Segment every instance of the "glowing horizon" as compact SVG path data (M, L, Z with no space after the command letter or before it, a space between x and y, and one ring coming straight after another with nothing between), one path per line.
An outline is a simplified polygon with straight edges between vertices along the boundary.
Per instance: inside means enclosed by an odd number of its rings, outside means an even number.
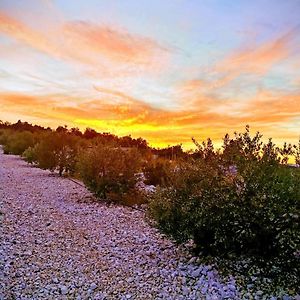
M186 150L192 145L191 137L201 140L210 137L218 144L225 133L241 130L249 123L252 132L259 130L265 138L272 137L277 144L284 141L296 143L300 134L300 1L238 1L230 3L224 0L205 1L185 1L181 0L167 1L86 1L42 0L14 1L2 0L0 6L0 120L14 122L19 119L51 128L66 124L70 127L93 128L98 131L144 138L153 146L165 146L182 143Z

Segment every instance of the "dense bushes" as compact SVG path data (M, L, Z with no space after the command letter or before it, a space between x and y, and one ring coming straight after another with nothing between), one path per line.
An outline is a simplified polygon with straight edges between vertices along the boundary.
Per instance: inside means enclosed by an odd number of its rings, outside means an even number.
M267 258L276 257L283 260L285 264L299 264L300 236L300 175L297 169L292 169L280 164L285 157L280 156L281 151L270 141L266 144L261 143L261 135L257 134L251 139L248 127L246 133L238 134L231 140L227 134L224 140L224 150L222 154L214 152L210 142L199 146L199 154L197 158L177 166L176 170L170 173L170 185L159 189L153 197L150 206L151 213L162 230L181 242L191 239L196 243L198 250L207 254L224 256L237 255L263 256Z
M42 132L18 131L7 129L1 131L0 138L0 142L3 146L4 153L9 154L22 155L27 162L36 164L41 168L53 171L57 170L61 176L63 172L74 175L77 158L78 149L86 143L84 139L82 139L75 135L70 134L66 132L49 132L44 131Z
M145 202L144 196L136 187L136 183L142 179L137 174L142 171L142 166L141 153L146 153L144 148L121 148L115 140L108 140L101 135L89 140L82 137L74 130L69 131L64 127L59 127L55 132L49 131L34 133L27 131L19 131L7 129L1 130L0 141L4 148L5 153L20 154L28 162L34 164L43 169L47 169L53 171L58 171L59 175L66 174L78 177L83 180L87 187L100 198L125 204L140 204Z
M8 131L10 130L6 129L0 129L0 145L4 146L7 142L8 136ZM1 126L1 122L0 124Z
M242 254L251 254L268 256L279 255L286 255L293 259L295 253L299 248L299 214L300 180L298 172L282 167L270 166L258 163L247 167L243 170L239 170L235 176L230 169L216 168L198 161L178 167L177 171L171 177L172 182L170 187L159 189L151 203L151 210L154 217L164 231L173 236L180 242L192 238L200 249L208 254L226 255L231 253ZM237 174L241 171L243 176Z
M143 169L143 172L146 180L145 181L146 184L151 185L157 186L158 185L163 185L167 183L170 170L172 168L171 163L169 160L162 158L158 158L154 157L156 158L151 158L147 160L145 165Z
M286 144L281 148L276 147L271 140L264 144L259 133L251 137L247 126L245 133L236 133L233 138L225 135L223 145L223 151L215 150L211 139L200 144L194 141L198 149L191 155L181 155L179 160L157 157L145 150L146 144L138 141L144 147L138 148L121 148L115 140L107 139L104 135L89 139L82 137L77 130L68 131L64 126L55 132L47 131L38 132L18 131L7 129L1 130L0 139L6 153L21 154L29 163L35 163L41 168L73 175L77 174L91 191L101 198L128 204L145 202L135 186L140 179L136 174L143 172L146 184L158 186L157 191L153 196L150 205L150 212L162 230L181 242L190 239L194 240L199 251L209 254L228 256L233 254L283 258L291 262L295 262L300 249L299 230L300 173L298 169L291 169L285 165L290 154L294 152L297 164L299 160L299 147ZM130 144L133 140L130 138L121 140L125 145Z
M35 141L35 139L34 134L28 131L24 131L12 133L8 131L5 131L2 135L1 141L2 139L3 149L4 153L9 154L21 155L27 148L34 145Z
M52 171L57 170L61 176L63 172L70 174L75 174L75 167L77 160L77 155L80 144L80 141L78 137L70 135L66 133L56 133L50 133L44 136L42 140L33 147L28 148L23 155L28 162L35 162L40 168L44 169L48 169Z
M99 144L101 145L96 145L81 153L77 167L82 179L88 188L99 197L120 202L133 202L137 203L141 201L135 188L138 179L136 175L140 170L141 164L141 158L138 151L135 149L125 149ZM137 199L129 199L133 197Z
M37 163L37 161L36 148L31 146L29 147L22 153L22 158L23 156L24 160L31 164Z

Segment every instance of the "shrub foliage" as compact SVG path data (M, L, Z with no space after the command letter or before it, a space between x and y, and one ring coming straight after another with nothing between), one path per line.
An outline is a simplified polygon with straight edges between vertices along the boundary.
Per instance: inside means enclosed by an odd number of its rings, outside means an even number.
M167 183L168 181L169 172L171 167L171 165L170 161L164 158L151 158L147 160L145 165L143 169L143 172L146 179L145 182L146 184L151 185L157 186L158 185L163 185Z
M108 145L99 144L93 146L87 150L81 152L77 166L82 179L88 188L97 196L104 199L113 199L121 203L130 194L134 193L135 187L137 180L136 173L140 172L141 159L137 150L133 148L132 149L108 146Z
M25 159L30 163L36 163L40 168L44 169L48 169L52 171L58 170L60 176L64 173L69 174L74 174L77 160L77 156L78 150L81 144L78 137L64 132L55 132L44 135L42 139L32 147L27 148L23 155Z
M210 255L229 256L233 254L240 255L262 256L268 258L276 257L284 260L285 264L299 264L300 234L300 174L298 169L289 168L285 165L287 153L276 147L271 140L265 145L261 140L261 136L258 132L252 139L247 126L246 131L233 137L225 136L222 153L214 151L210 140L206 143L198 144L198 153L190 160L178 165L169 175L170 181L169 185L158 189L150 203L150 212L162 230L180 242L193 238L198 250Z
M33 133L32 133L28 131L22 131L11 134L13 133L7 132L3 135L2 140L4 145L3 149L5 154L9 154L20 155L29 147L34 145L35 141Z

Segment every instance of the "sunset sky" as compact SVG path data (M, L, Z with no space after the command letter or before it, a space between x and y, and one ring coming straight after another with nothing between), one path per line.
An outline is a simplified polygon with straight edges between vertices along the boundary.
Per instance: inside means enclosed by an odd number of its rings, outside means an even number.
M191 146L191 137L201 140L209 136L218 142L225 133L243 129L248 123L253 131L259 130L267 137L273 137L276 142L296 142L300 134L300 0L254 0L250 1L206 0L118 0L78 0L74 1L52 0L0 0L0 120L14 122L19 119L33 123L54 128L64 124L82 129L90 126L98 131L146 138L153 146L163 146L180 143L186 148Z

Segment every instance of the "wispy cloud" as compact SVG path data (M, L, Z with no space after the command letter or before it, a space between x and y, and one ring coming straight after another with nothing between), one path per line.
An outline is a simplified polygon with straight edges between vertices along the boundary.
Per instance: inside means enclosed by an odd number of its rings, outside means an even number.
M300 30L299 26L292 29L286 33L274 39L255 45L249 45L244 49L238 50L227 57L221 62L217 64L215 70L218 72L226 74L222 81L227 82L241 74L249 74L264 75L275 65L289 57L293 49L293 43Z
M168 51L167 49L162 47L155 41L145 37L131 34L125 30L117 29L106 26L101 26L90 22L78 21L70 22L64 25L62 32L71 44L75 44L89 53L92 54L102 55L112 60L115 60L121 63L147 64L155 55L158 56Z
M54 46L47 37L46 37L40 32L31 28L24 23L0 11L0 32L4 34L21 42L47 54L52 55L55 53L56 57L58 54Z
M45 99L44 97L25 94L23 93L6 93L2 92L1 94L0 92L0 104L4 105L3 106L3 109L8 106L13 106L14 108L23 107L21 108L27 107L32 110L32 107L40 107L45 105ZM47 98L47 101L46 106L56 103L54 100Z
M200 78L187 80L180 86L181 90L188 92L196 92L194 91L209 92L227 86L235 79L243 75L254 75L257 79L267 74L272 68L290 57L295 51L297 38L300 33L300 26L298 26L275 38L259 43L255 43L251 38L251 43L243 46L238 49L234 49L221 60L217 61L214 66L207 66L202 73L200 71Z
M299 118L300 114L300 93L286 94L264 90L259 92L255 98L251 101L246 109L254 120L271 121L277 122L281 123L287 120L291 120L294 118Z
M130 33L124 29L102 25L84 21L61 21L61 23L54 23L41 30L28 25L24 22L13 17L4 12L0 12L0 32L3 34L52 57L64 60L82 63L96 68L105 65L113 64L113 66L137 66L142 65L145 69L153 67L158 58L161 60L168 55L169 50L161 46L155 41L149 38Z

